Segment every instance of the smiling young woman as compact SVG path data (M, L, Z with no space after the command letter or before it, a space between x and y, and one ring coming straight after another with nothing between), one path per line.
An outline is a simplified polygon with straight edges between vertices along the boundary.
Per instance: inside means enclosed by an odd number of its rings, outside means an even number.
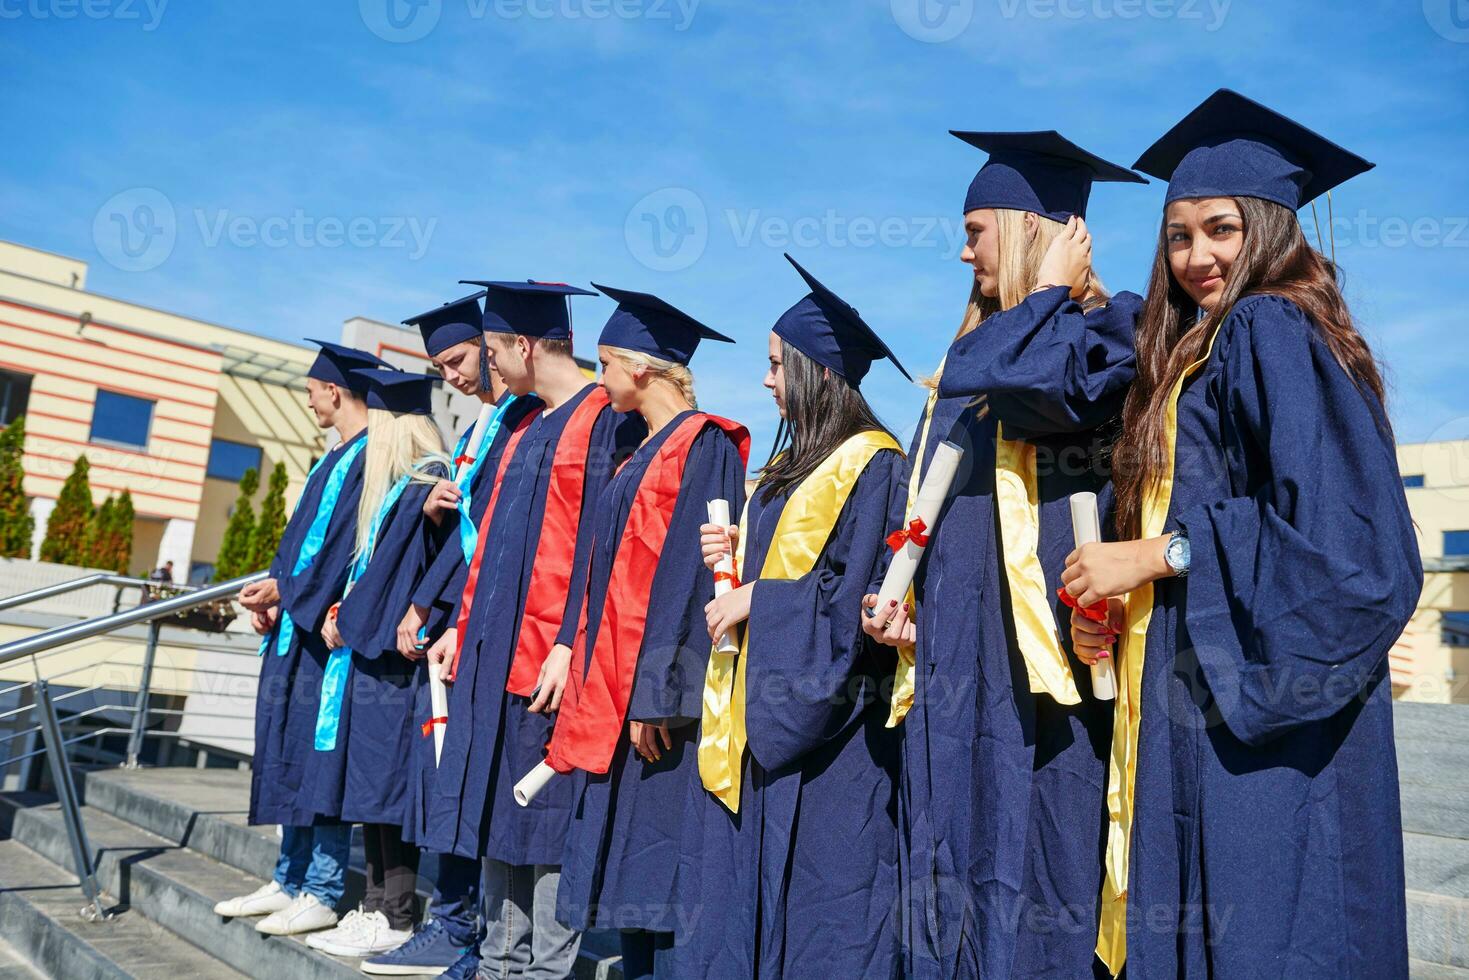
M1088 545L1068 558L1067 589L1081 602L1127 596L1108 796L1109 833L1098 952L1112 972L1140 976L1406 977L1407 971L1403 860L1387 655L1414 610L1423 577L1376 366L1343 301L1332 264L1307 244L1294 213L1302 204L1373 165L1262 105L1221 89L1149 149L1135 166L1170 181L1150 289L1137 330L1137 379L1128 397L1117 469L1119 542ZM1094 627L1074 616L1076 647L1098 649Z

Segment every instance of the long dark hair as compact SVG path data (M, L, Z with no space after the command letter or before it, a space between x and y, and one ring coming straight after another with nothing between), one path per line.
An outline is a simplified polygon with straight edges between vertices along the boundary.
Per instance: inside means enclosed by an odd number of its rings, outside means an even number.
M1275 295L1295 303L1313 324L1330 352L1359 388L1383 405L1386 395L1378 366L1365 340L1357 330L1342 295L1336 266L1308 244L1295 214L1283 206L1254 197L1235 197L1244 223L1242 250L1228 270L1223 294L1212 311L1202 312L1174 278L1168 260L1167 221L1163 219L1144 306L1135 333L1137 376L1127 396L1123 412L1123 433L1116 450L1117 531L1125 539L1140 535L1143 494L1161 478L1169 450L1164 418L1171 390L1186 367L1199 358L1216 325L1243 296Z
M858 389L837 373L827 369L782 340L782 361L784 373L786 418L782 420L770 457L761 470L757 492L763 492L762 501L767 504L777 495L788 493L805 479L848 438L865 431L887 431Z

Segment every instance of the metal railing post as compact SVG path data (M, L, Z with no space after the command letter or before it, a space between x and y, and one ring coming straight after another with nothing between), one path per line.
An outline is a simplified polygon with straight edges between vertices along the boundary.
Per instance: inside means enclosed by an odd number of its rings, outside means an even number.
M148 636L139 684L138 695L134 710L131 729L124 768L137 770L147 723L151 690L151 682L160 630L160 620L154 620L149 623Z
M65 752L65 745L47 681L37 680L35 684L36 702L41 718L41 725L55 788L73 856L75 869L83 892L89 904L81 909L81 916L90 921L97 921L109 917L101 902L90 845L81 819L79 800Z

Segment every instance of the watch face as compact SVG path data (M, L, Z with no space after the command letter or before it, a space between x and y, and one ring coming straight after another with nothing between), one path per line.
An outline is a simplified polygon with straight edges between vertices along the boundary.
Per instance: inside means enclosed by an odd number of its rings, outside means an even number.
M1190 564L1191 555L1189 542L1187 538L1176 535L1170 539L1165 552L1165 559L1175 571L1186 571Z

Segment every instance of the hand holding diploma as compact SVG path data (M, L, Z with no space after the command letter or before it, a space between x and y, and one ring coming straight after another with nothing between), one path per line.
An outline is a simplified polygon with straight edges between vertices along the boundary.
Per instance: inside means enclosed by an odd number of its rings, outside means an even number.
M729 502L721 499L707 501L707 511L709 522L702 530L706 532L712 528L723 532L725 547L712 553L713 564L708 566L714 571L714 587L716 599L732 591L738 584L734 560L735 542L738 536L738 527L734 528L733 536L727 533L727 529L732 527ZM730 632L721 632L714 641L717 652L729 655L738 654L739 646ZM703 551L708 565L711 554L706 536Z
M1074 645L1080 654L1084 651L1093 655L1086 658L1090 668L1093 695L1099 700L1116 700L1115 666L1107 651L1111 645L1111 610L1107 599L1086 606L1064 587L1060 590L1061 599L1073 609L1072 622ZM1075 544L1078 550L1101 539L1096 494L1089 492L1072 494L1070 501Z
M946 441L937 446L910 510L907 524L889 535L888 544L893 550L893 555L874 603L864 603L878 615L888 614L883 618L885 626L895 610L904 603L940 512L952 486L963 452L957 445Z

